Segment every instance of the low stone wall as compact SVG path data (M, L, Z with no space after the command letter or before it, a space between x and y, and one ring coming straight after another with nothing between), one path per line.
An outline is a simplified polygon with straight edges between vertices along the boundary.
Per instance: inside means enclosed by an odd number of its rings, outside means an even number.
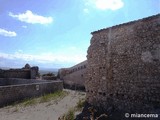
M24 100L22 99L29 98L39 96L49 93L50 93L64 89L63 88L63 83L60 81L56 81L38 80L34 80L16 79L0 79L0 85L4 85L2 86L0 86L0 107L2 107L9 104L14 102L17 101ZM6 84L8 86L3 86ZM10 84L12 83L13 85ZM18 83L17 85L15 84Z
M55 80L58 79L54 76L43 76L42 79L47 80Z
M19 78L30 79L31 77L30 72L31 74L30 69L11 69L9 70L0 70L0 78Z
M0 86L4 86L13 85L25 84L29 84L36 83L46 82L46 80L40 80L30 79L26 79L12 78L0 78Z
M25 65L25 67L17 69L13 69L5 70L0 69L0 78L15 78L30 79L36 79L36 78L38 75L39 68L37 66L31 67L26 67Z

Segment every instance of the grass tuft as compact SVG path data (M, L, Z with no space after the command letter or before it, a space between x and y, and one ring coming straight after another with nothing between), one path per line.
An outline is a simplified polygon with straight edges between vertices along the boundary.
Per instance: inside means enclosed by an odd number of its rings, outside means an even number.
M74 120L75 118L75 114L74 116L75 112L73 108L72 108L68 110L68 112L61 117L58 118L58 120Z
M66 94L66 92L62 91L64 92L60 91L56 91L58 92L47 94L46 94L40 97L40 103L47 102L53 99L59 98L60 97L64 97Z
M84 107L85 103L85 99L80 99L77 104L76 107L77 110L80 110Z
M77 111L81 111L85 104L85 99L79 99L79 102L78 100L77 105L73 108L69 109L67 113L60 117L59 118L58 120L74 120L75 118L75 114Z
M20 101L18 101L13 104L12 105L12 106L16 106L21 105L25 107L28 106L36 105L37 104L52 101L50 100L54 100L65 97L67 94L68 96L68 92L64 91L58 91L53 93L47 94L46 94L42 96L35 98L31 98Z
M36 99L24 99L26 100L22 101L22 103L26 108L26 106L35 105L36 103Z
M75 116L74 115L74 109L70 109L65 116L66 120L74 120Z

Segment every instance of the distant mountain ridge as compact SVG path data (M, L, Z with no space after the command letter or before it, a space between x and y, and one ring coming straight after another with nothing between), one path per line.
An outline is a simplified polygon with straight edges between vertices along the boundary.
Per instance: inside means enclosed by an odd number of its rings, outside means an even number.
M0 69L6 70L11 69L10 67L0 67Z
M39 72L41 75L49 73L54 73L56 76L58 72L58 68L39 68ZM0 67L0 69L4 70L15 69L22 69L20 68L16 68L4 67Z
M57 75L58 71L58 68L39 68L39 72L41 75L49 73L53 73L53 74Z

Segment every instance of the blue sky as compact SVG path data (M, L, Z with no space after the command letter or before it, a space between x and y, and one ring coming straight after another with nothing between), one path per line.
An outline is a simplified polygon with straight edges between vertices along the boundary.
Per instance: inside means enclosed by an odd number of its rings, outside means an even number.
M40 67L50 68L54 68L69 67L85 60L86 60L87 50L90 43L91 35L90 33L97 30L119 24L135 20L153 15L160 13L160 0L0 0L0 67L23 67L25 63L29 63L31 65L36 65Z

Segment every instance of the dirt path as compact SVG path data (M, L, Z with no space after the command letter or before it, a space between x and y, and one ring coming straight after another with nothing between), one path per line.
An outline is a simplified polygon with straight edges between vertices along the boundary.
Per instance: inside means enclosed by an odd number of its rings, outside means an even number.
M56 101L52 100L52 101L35 105L26 107L20 107L12 106L1 108L0 109L0 120L58 120L58 117L62 115L68 111L68 109L72 108L72 107L76 106L76 105L79 100L80 99L85 98L85 93L83 92L74 91L70 90L64 90L69 92L69 94L62 99L58 101Z

